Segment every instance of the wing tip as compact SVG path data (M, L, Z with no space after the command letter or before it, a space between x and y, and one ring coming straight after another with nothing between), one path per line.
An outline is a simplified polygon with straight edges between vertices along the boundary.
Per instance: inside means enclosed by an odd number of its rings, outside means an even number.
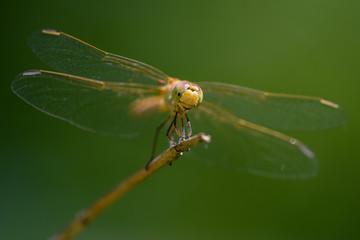
M37 75L41 74L41 70L35 69L30 69L32 70L27 70L22 73L22 76L30 76Z
M57 30L48 28L43 29L41 30L43 34L58 36L61 35L61 32Z
M311 159L314 159L315 158L315 154L306 146L305 145L301 145L299 148L302 153L306 156Z
M340 105L333 102L325 99L321 99L320 102L321 104L326 105L333 108L338 109L340 108Z

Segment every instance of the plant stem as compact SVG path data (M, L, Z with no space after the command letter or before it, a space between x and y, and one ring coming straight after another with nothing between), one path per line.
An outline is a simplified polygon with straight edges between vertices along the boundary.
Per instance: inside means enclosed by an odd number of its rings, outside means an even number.
M168 149L157 157L148 165L148 169L142 168L131 176L120 183L116 187L96 201L92 206L78 213L73 221L69 225L69 226L60 233L50 238L52 240L67 240L77 235L101 213L113 203L124 195L140 183L145 179L150 176L162 167L177 159L185 151L201 142L210 142L210 136L201 133L184 141L179 144Z

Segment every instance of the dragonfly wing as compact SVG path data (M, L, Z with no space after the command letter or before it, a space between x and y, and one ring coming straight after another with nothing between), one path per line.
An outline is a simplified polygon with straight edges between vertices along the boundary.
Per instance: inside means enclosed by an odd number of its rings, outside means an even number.
M166 83L168 76L159 70L153 67L141 62L106 52L80 40L65 33L55 30L45 29L33 33L29 38L29 45L37 56L45 63L58 71L84 77L103 81L120 82L129 82L153 84L161 84Z
M133 113L131 108L132 104L140 99L148 99L147 104L152 104L152 112L160 112L162 98L160 94L160 86L132 83L122 83L104 82L85 78L67 74L40 70L29 70L17 76L12 83L12 88L15 93L27 102L40 110L53 116L64 120L84 129L102 134L127 137L131 137L142 131L141 127L145 127L144 122L156 125L165 117L160 114L153 114L156 116L150 116L146 119L140 119L138 115Z
M282 94L266 92L229 84L212 82L203 82L198 84L202 89L204 93L204 99L215 102L243 119L271 128L282 130L312 130L325 129L339 126L345 124L346 120L344 114L339 105L330 101L321 98L286 94Z
M314 155L310 149L302 143L295 139L275 131L244 120L215 104L205 100L202 105L198 108L199 111L192 113L191 118L193 128L206 133L212 135L212 141L208 147L199 147L191 149L192 150L188 153L210 165L214 165L242 172L246 172L258 175L269 177L291 179L307 178L315 176L318 170L317 162Z

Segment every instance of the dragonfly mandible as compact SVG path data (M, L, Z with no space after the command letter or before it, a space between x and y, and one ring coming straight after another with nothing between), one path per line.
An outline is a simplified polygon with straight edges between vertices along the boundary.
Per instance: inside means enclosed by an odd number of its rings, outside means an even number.
M21 98L36 108L52 116L59 118L86 130L102 134L129 137L135 136L145 122L156 127L155 143L160 130L166 123L171 122L165 133L171 144L176 144L175 135L180 142L193 133L190 122L196 122L196 131L200 130L207 125L206 132L212 135L212 146L199 151L198 156L207 162L241 171L269 177L284 178L304 178L316 176L318 168L314 153L301 141L279 132L279 130L314 130L332 128L345 124L345 117L339 105L331 101L317 97L266 92L220 82L202 82L194 83L170 77L161 71L147 64L128 58L109 53L65 33L51 29L43 29L32 34L29 39L29 45L40 59L59 72L44 70L28 70L17 76L12 83L12 90ZM156 149L153 144L153 154Z

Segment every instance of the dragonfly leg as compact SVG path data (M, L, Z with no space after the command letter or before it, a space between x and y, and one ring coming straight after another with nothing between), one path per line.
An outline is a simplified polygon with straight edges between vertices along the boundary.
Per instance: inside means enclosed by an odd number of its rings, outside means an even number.
M149 169L148 168L150 164L154 158L156 148L158 137L158 135L160 131L163 127L169 120L171 118L172 114L170 114L156 129L156 130L155 134L152 148L152 152L151 156L150 161L146 164L145 169Z
M181 137L179 139L179 143L184 140L185 140L186 136L185 135L185 129L183 119L183 114L180 118L181 122Z
M188 117L187 113L185 113L185 117L187 122L188 128L188 138L190 138L192 134L192 130L190 121Z
M190 138L192 133L192 130L189 118L188 117L187 113L185 113L185 116L188 127L188 138ZM185 129L183 133L184 135L184 139L185 137ZM187 151L190 151L190 148L188 148Z
M176 112L173 120L168 129L166 133L166 137L168 138L170 142L170 146L176 145L176 143L173 138L173 134L175 128L176 131L176 126L177 112Z
M173 138L174 138L174 131L175 131L179 132L178 131L176 128L177 113L176 111L175 116L172 122L167 131L166 135L169 140L170 144L170 147L175 146L177 145ZM169 162L169 166L172 166L172 162Z
M181 138L181 134L177 128L176 126L177 124L178 112L176 112L174 120L174 128L178 136ZM179 117L182 118L182 117L183 116Z

